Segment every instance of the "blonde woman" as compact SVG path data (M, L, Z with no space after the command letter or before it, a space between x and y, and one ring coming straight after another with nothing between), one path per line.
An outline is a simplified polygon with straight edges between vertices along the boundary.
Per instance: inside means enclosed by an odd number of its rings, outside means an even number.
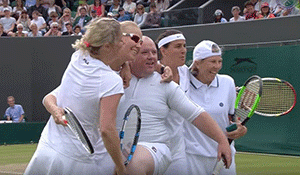
M134 17L134 22L138 24L137 25L141 28L144 27L145 19L146 21L147 13L146 14L145 9L143 5L142 4L138 4L136 9L136 13Z
M113 19L109 18L102 18L92 22L87 28L85 35L73 45L76 50L72 56L71 60L63 76L60 86L44 98L43 103L46 108L51 114L50 118L42 133L37 149L30 162L25 172L25 175L32 174L101 174L105 175L110 174L125 174L126 170L123 161L118 134L116 128L116 111L121 97L124 92L122 80L113 70L119 70L125 61L134 60L136 54L140 47L140 43L135 42L127 33L131 33L141 38L142 34L138 27L133 27L122 29L120 23ZM90 154L85 151L81 144L68 129L62 118L64 106L72 109L88 135L94 148L94 153Z
M52 22L50 26L50 30L44 35L45 37L48 36L61 36L62 34L59 30L59 26L57 22Z
M29 33L23 30L24 28L22 24L18 24L17 26L17 30L15 34L15 37L27 37L27 33Z
M42 37L43 36L41 31L39 31L37 25L35 23L31 23L30 26L30 30L32 30L28 33L28 37Z
M73 24L74 20L72 16L71 15L71 10L69 8L65 8L63 11L63 14L60 18L58 22L60 24L62 32L66 32L67 31L66 24L68 23Z

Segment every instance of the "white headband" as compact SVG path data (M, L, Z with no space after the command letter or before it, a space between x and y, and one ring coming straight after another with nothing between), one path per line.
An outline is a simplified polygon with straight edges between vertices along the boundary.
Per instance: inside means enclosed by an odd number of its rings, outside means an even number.
M166 37L162 39L158 42L158 48L160 48L164 45L173 41L178 40L182 40L180 39L186 40L184 36L182 35L184 34L173 34L175 35L171 35Z

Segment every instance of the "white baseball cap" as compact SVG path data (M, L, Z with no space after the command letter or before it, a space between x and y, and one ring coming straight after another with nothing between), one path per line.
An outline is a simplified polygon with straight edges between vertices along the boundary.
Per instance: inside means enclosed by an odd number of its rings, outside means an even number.
M6 7L3 9L3 12L8 11L10 11L10 9Z
M194 48L193 53L193 61L198 60L204 59L213 56L221 56L222 54L222 52L220 48L217 44L212 41L206 40L204 40L201 42Z
M197 60L200 60L205 59L209 57L216 56L221 56L222 54L222 52L220 48L215 42L208 40L203 40L194 48L193 53L193 63ZM193 64L190 67L191 68Z

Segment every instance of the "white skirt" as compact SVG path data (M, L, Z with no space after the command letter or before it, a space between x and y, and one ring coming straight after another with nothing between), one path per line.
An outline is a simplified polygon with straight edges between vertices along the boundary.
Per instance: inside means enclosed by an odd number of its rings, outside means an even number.
M87 174L91 175L95 174L99 175L113 175L115 166L109 154L107 153L95 156L95 159L88 161L82 161L71 158L59 153L52 148L46 144L40 142L32 158L25 171L24 175L42 175L47 174L52 175L70 175L68 174L77 175Z

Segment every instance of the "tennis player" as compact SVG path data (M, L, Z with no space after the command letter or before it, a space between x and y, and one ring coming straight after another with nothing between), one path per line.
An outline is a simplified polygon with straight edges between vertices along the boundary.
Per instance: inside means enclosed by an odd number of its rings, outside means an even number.
M226 136L224 135L222 131L203 108L190 101L177 84L173 82L167 83L160 83L161 78L159 73L154 72L157 62L157 50L154 42L149 37L143 36L143 43L136 59L130 64L132 73L132 78L129 87L125 89L125 95L121 98L119 107L118 108L118 115L117 126L120 127L122 119L127 108L132 104L138 105L141 109L142 119L140 136L138 145L131 161L127 167L128 174L164 174L171 162L172 156L169 148L170 146L170 140L165 121L171 109L176 110L179 114L209 136L219 143L219 159L223 154L226 158L228 167L231 163L231 153Z
M73 54L70 62L63 76L60 86L44 98L43 103L46 109L52 114L42 133L37 149L32 158L25 172L26 175L37 174L101 174L105 175L110 174L125 174L126 170L123 161L118 134L116 128L116 112L119 101L124 91L123 88L122 80L113 69L118 70L125 61L133 60L140 48L142 34L137 25L129 27L125 26L126 30L122 31L120 23L113 19L109 18L102 18L92 22L87 28L86 34L79 40L77 40L73 46L77 51ZM94 149L94 154L88 153L67 126L62 119L63 111L63 107L70 107L82 125L88 136Z
M185 78L190 75L188 68L185 64L186 54L187 51L186 46L186 40L183 34L178 30L171 29L173 30L167 30L159 35L156 41L157 46L159 51L158 53L160 64L171 68L173 75L173 81L180 85L179 87L185 92L187 91L190 83L188 78ZM168 128L170 139L170 148L172 155L172 161L170 165L165 174L169 175L178 174L188 174L188 167L186 158L184 137L183 132L183 126L184 118L174 110L170 110L169 114L166 124Z
M234 105L236 97L236 93L234 80L230 76L219 74L218 73L222 67L222 52L219 46L215 43L208 40L204 40L195 47L193 53L193 62L191 68L192 75L190 77L190 87L187 93L192 100L199 105L201 105L212 117L227 136L228 138L235 139L239 138L245 135L247 131L246 127L241 125L240 121L237 121L237 130L230 132L226 132L225 128L230 125L231 118L234 113ZM185 130L184 134L185 136L186 150L188 166L188 174L212 174L215 165L217 161L218 153L218 144L195 127L186 122L184 123ZM233 144L231 144L232 159L232 163L229 169L222 168L220 174L226 175L236 175L236 168L234 156L236 151Z

